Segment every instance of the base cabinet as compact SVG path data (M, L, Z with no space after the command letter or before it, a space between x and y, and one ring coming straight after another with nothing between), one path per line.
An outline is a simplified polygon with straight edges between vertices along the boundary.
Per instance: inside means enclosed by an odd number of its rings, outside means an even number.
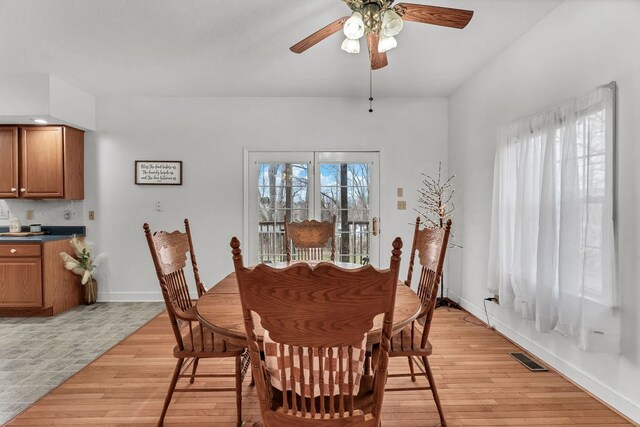
M0 261L0 307L42 307L42 295L41 258L25 258L15 257Z
M22 243L15 244L0 242L0 316L49 315L53 315L80 304L82 287L80 283L80 277L65 269L59 254L62 250L71 254L73 249L69 246L68 239L49 242L28 244Z

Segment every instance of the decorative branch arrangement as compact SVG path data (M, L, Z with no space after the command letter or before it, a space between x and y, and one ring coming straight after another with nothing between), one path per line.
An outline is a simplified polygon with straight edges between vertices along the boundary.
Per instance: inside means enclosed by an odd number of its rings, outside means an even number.
M442 182L442 165L439 161L437 180L431 176L423 173L422 188L418 190L419 195L417 203L420 208L415 210L432 226L437 227L441 227L450 217L455 208L452 198L455 191L452 187L452 181L455 175L450 176L446 181ZM436 307L446 306L451 308L460 309L459 305L448 297L444 297L444 274L441 274L440 297L437 298ZM461 246L449 240L449 248ZM451 240L455 237L450 234Z
M452 198L455 191L452 187L452 181L455 175L450 176L444 183L441 183L441 162L439 162L437 180L429 175L422 173L423 177L422 183L423 188L418 190L419 196L417 201L420 208L415 210L432 225L437 227L441 227L451 215L455 208Z

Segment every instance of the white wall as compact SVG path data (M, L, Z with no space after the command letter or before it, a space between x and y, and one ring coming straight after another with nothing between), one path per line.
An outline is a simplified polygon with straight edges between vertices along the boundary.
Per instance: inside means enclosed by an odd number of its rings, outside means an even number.
M597 86L615 80L619 86L618 163L617 175L619 187L618 216L619 277L622 295L623 353L618 356L582 352L555 333L541 334L535 331L530 321L522 320L512 312L489 304L496 328L636 421L640 422L640 294L638 290L640 233L637 223L640 212L640 151L637 147L640 129L640 4L637 0L575 1L569 0L561 5L518 41L480 71L450 98L449 156L451 172L457 175L457 214L454 219L455 230L465 248L450 252L448 282L450 293L461 296L463 305L483 318L482 301L487 295L487 271L492 191L493 163L497 132L499 127L593 90Z
M94 96L47 73L34 72L6 74L0 75L0 124L34 124L33 119L43 119L53 124L66 124L84 130L95 130L96 122L96 109Z
M17 73L0 75L0 114L0 118L3 116L32 116L48 115L49 111L49 79L47 74L43 73Z
M51 74L49 77L49 112L50 116L59 120L58 122L66 123L84 130L96 130L96 112L95 97L80 89L65 82Z
M209 286L232 271L229 241L234 234L243 240L243 148L258 150L381 150L381 265L388 265L392 239L399 235L404 239L406 252L410 249L412 228L409 224L416 216L414 209L422 172L437 172L438 161L446 159L448 101L443 98L377 99L372 114L365 98L127 98L98 100L98 132L87 133L85 211L96 210L96 221L87 221L88 240L98 242L97 252L107 252L109 261L99 277L99 300L144 300L161 298L142 228L143 222L149 222L154 230L182 228L182 220L187 216L191 223L202 277ZM183 160L183 186L134 186L134 160ZM396 211L396 187L404 187L408 210ZM165 211L159 213L154 210L154 201L162 202Z

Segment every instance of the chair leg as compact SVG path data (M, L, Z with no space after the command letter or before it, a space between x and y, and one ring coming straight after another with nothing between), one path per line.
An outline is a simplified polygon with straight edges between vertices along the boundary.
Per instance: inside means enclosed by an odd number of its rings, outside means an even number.
M370 375L371 367L371 356L368 350L365 356L364 367L364 375Z
M237 417L237 425L238 427L242 426L242 357L237 355L236 360L235 374L236 384L236 395Z
M193 384L195 379L196 371L198 366L199 358L195 357L197 358L194 358L192 374L190 380L190 384Z
M251 362L249 354L247 349L245 349L245 352L241 357L242 381L248 371L251 375L251 379L249 385L250 386L255 386L255 380L253 375L253 371L251 367Z
M435 381L428 361L427 357L423 356L422 358L425 368L427 376L430 386L438 411L440 417L441 425L446 427L446 422L438 394Z
M412 382L416 382L416 376L415 376L413 360L412 356L407 356L408 361L411 375L411 378Z
M164 419L169 405L174 391L179 377L182 365L184 361L184 358L179 358L176 365L166 397L160 418L158 422L158 427L163 426Z

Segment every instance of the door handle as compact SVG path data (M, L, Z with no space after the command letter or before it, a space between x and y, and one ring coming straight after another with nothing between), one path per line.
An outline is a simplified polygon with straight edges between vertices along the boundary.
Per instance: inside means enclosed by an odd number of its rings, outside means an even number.
M378 225L379 221L377 217L374 217L372 220L372 234L373 236L377 236L378 234L378 230L379 226Z

